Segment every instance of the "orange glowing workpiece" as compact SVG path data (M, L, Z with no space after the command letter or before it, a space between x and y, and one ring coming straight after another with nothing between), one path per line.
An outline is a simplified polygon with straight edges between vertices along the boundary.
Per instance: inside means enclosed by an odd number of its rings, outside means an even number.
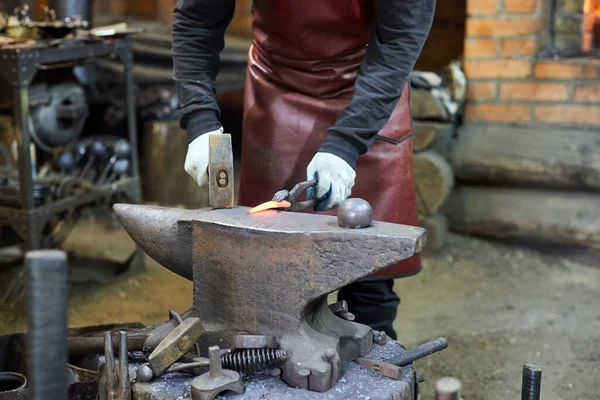
M287 201L269 201L264 203L263 203L249 210L250 215L251 214L256 213L267 210L271 209L282 208L287 208L291 207L291 203Z

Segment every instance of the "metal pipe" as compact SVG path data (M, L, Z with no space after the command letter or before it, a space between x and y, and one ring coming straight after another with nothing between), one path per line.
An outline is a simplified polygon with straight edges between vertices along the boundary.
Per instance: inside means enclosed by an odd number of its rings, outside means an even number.
M91 353L102 354L104 353L104 337L68 337L68 346L69 354L74 355L78 355ZM146 334L138 336L127 336L127 346L129 351L142 351L144 348L144 344L147 338ZM118 341L113 341L113 350L118 350Z
M525 364L523 368L522 381L522 389L521 400L539 400L540 398L542 370L538 365L532 364Z
M66 253L56 250L39 250L28 252L25 257L25 272L27 285L28 317L27 351L28 369L28 376L31 386L31 400L64 400L68 397L67 336L67 303L68 293L67 282L68 270Z

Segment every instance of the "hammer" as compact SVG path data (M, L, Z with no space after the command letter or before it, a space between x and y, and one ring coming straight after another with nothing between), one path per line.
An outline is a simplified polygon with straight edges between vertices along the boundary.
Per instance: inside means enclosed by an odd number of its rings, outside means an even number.
M209 197L211 206L215 209L230 208L234 208L234 171L233 166L232 143L230 134L214 134L209 136L209 164L208 168L209 184Z

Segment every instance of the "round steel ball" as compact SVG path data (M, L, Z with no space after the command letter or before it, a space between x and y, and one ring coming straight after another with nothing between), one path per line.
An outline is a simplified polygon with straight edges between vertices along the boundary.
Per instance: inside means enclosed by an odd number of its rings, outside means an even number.
M153 373L151 369L148 364L144 364L137 368L136 373L136 377L138 381L143 382L150 382L153 378Z
M369 203L363 199L357 198L352 198L344 201L338 207L337 216L338 222L341 227L355 229L365 228L371 226L373 215L372 209Z

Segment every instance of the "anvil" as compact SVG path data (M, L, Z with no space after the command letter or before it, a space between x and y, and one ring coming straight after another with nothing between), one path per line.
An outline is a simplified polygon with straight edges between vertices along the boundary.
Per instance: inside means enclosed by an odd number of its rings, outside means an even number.
M199 341L203 348L213 345L232 346L236 335L242 334L275 336L290 356L282 367L282 377L290 385L317 391L325 391L331 388L340 376L341 361L360 357L369 351L373 343L373 333L369 327L339 318L332 313L327 304L327 294L420 252L424 247L426 236L423 228L378 222L366 229L348 229L340 227L335 217L311 214L275 211L249 214L247 208L188 210L150 206L118 204L114 208L125 229L142 250L162 265L181 276L193 280L194 300L190 315L201 319L205 332Z

